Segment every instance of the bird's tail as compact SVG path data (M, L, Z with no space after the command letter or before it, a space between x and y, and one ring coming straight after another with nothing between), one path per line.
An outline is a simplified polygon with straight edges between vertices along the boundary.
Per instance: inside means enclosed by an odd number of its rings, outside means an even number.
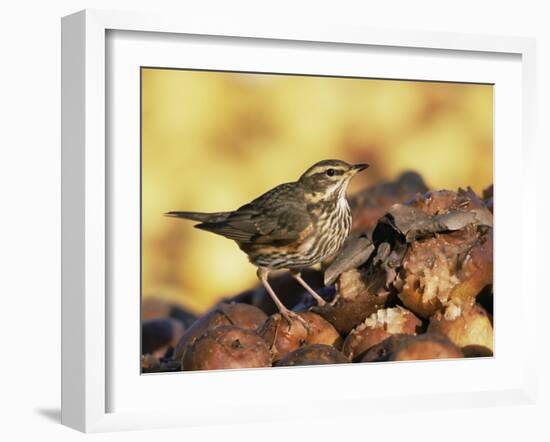
M231 212L204 213L200 212L173 211L172 211L165 214L167 216L187 219L205 223L215 223L224 222L228 216Z

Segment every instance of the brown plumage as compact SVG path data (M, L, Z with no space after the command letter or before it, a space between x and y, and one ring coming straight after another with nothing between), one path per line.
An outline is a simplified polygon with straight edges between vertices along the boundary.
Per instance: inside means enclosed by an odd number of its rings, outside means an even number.
M184 218L200 222L195 227L218 234L235 241L248 256L251 263L258 267L258 277L282 313L289 321L291 316L296 316L283 305L271 288L267 279L268 273L275 269L289 269L297 280L321 305L325 301L300 277L300 269L311 266L336 253L341 247L351 228L351 215L345 194L350 179L358 172L367 168L367 164L351 165L341 160L324 160L313 165L296 181L279 185L234 211L211 213L187 212L168 212L169 216Z

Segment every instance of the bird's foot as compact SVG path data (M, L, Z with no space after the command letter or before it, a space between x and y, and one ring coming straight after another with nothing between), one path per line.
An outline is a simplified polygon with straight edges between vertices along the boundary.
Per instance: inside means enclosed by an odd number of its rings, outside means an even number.
M326 305L327 303L322 297L318 296L319 297L315 297L315 299L317 302L318 306L322 307Z
M306 330L308 334L309 334L311 330L310 325L303 317L296 313L290 310L286 309L280 311L281 315L285 318L289 325L289 329L292 328L293 322L293 320L296 320L301 323Z

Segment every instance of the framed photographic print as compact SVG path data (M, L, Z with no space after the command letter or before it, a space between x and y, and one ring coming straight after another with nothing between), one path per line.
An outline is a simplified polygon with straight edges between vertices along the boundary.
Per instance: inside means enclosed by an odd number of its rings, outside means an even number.
M534 281L526 276L526 262L536 244L526 222L533 215L528 192L534 88L534 43L530 39L310 26L300 29L256 23L224 24L106 11L85 11L63 18L62 303L62 423L85 432L321 416L336 409L343 416L383 410L431 409L532 402L534 383L531 337L536 326L526 312L535 305ZM524 187L509 178L511 173L524 175ZM301 392L291 399L269 391Z

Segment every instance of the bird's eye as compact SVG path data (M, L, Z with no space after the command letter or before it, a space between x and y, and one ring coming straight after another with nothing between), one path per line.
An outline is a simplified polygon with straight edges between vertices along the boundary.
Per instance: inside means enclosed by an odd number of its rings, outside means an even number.
M331 168L326 171L326 175L331 177L334 176L335 172L335 170Z

